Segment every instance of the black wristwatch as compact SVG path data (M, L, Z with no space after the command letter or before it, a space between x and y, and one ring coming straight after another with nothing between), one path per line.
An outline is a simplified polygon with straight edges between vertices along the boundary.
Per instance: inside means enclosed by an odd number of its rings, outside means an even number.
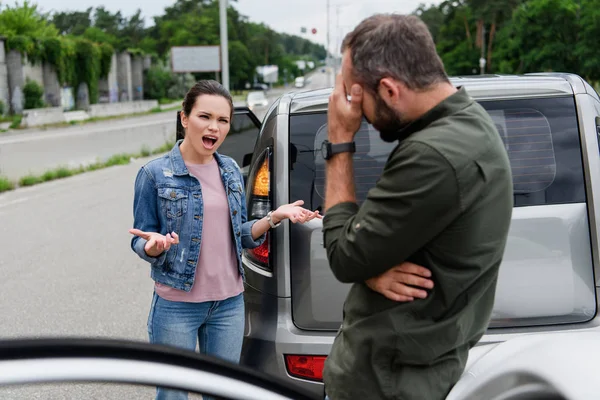
M334 155L339 153L348 152L354 153L356 151L356 147L355 142L337 143L333 144L327 140L324 140L321 147L321 151L322 155L325 160L329 160Z

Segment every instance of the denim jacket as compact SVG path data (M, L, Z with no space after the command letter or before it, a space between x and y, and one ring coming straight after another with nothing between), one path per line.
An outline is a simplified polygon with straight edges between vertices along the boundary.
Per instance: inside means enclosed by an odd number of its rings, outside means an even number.
M154 281L189 293L193 284L202 241L203 202L200 182L190 174L184 162L179 147L181 139L168 154L149 162L140 169L135 180L135 192L133 208L134 214L133 228L148 232L157 232L164 235L173 231L179 235L179 243L157 257L151 257L146 254L144 248L146 240L136 236L131 239L131 246L134 252L151 264L151 276ZM264 242L265 234L256 240L252 239L251 228L256 221L247 221L246 200L241 172L238 165L232 158L215 153L215 158L218 164L223 184L226 190L232 226L232 238L235 242L238 265L241 276L245 279L241 258L242 248L255 248Z

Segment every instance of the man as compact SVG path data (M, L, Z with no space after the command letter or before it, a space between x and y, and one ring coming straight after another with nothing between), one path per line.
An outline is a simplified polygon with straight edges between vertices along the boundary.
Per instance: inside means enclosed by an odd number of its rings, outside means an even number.
M497 278L508 234L513 204L512 179L509 161L502 141L486 111L467 94L464 88L455 88L449 81L430 34L424 23L415 16L375 15L361 22L345 39L342 46L342 70L330 99L328 115L328 141L323 146L326 160L326 211L323 225L324 241L331 269L339 281L353 284L345 301L343 323L327 360L324 372L325 391L331 400L370 399L436 400L445 398L464 370L469 350L482 336L488 325L493 305ZM352 142L364 116L379 131L382 139L395 144L380 178L361 207L357 206L353 181ZM388 299L378 285L403 264L412 263L428 269L435 284L426 297L400 302Z

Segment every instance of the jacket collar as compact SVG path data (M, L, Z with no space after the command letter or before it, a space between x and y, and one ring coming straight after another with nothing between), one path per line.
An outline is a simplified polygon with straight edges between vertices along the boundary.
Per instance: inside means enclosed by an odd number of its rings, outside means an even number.
M435 121L453 114L463 109L472 104L474 100L469 96L464 87L458 87L458 91L445 99L427 112L400 130L398 135L400 142L415 133L422 130Z
M179 147L183 140L182 138L175 143L169 154L173 174L178 176L189 175L189 172L182 157L181 152ZM233 163L219 154L218 152L214 152L214 156L220 169L222 174L225 172L229 173L233 173L235 169Z

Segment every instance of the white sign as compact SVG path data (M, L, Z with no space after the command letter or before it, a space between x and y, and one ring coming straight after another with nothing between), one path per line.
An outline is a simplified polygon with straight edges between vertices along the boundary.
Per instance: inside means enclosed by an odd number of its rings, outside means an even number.
M302 60L300 60L296 61L296 63L297 67L301 70L305 70L306 68L306 62Z
M266 65L264 66L260 66L256 68L258 74L262 76L265 83L276 83L278 80L278 66L276 65Z
M176 73L199 72L212 72L221 71L220 46L180 46L171 48L171 65L172 71Z

